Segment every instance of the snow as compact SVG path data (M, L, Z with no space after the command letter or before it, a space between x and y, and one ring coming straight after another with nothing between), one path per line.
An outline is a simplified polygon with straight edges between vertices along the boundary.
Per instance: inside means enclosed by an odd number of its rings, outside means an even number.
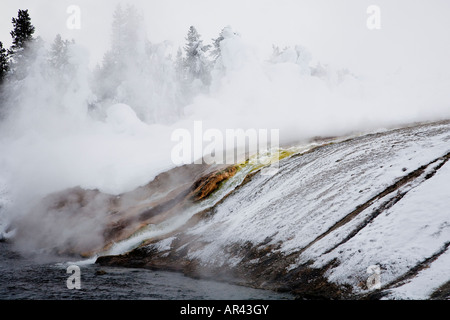
M403 299L421 300L429 298L432 293L449 280L450 276L449 265L450 267L450 251L448 250L444 253L427 268L419 272L417 276L407 282L399 287L389 290L389 294L383 298L385 299Z
M0 125L0 238L13 220L33 218L33 207L46 195L77 186L117 195L147 184L158 174L175 167L170 155L174 145L170 137L176 129L185 128L192 133L193 121L202 121L204 129L280 129L281 144L297 143L318 136L339 136L384 129L407 123L440 119L450 116L448 105L448 77L434 78L434 74L410 77L407 71L380 77L342 75L326 64L319 76L312 76L311 67L314 53L300 45L291 46L270 62L260 56L248 40L228 27L223 30L224 40L220 43L221 55L212 72L212 84L185 100L176 81L174 66L168 56L170 47L167 43L155 44L144 42L141 32L132 37L140 29L132 27L124 42L136 41L134 55L126 55L126 69L102 78L102 74L94 76L89 69L89 50L77 45L70 48L70 61L76 69L62 91L58 78L47 79L41 71L47 58L44 49L40 50L35 63L29 66L30 75L9 93L15 98L5 103L8 117ZM257 244L270 237L272 244L280 244L280 252L288 254L308 245L361 203L366 202L396 180L448 151L449 136L447 125L427 130L415 129L407 133L388 133L378 138L362 137L347 145L336 144L325 147L315 153L282 161L279 172L273 176L258 176L219 206L213 218L201 223L189 232L200 235L207 245L203 250L189 254L205 261L226 261L219 251L228 243L249 241ZM355 272L362 277L363 263L377 263L363 258L351 248L343 255L333 252L321 255L371 213L367 209L349 223L309 247L298 262L320 257L316 264L325 263L334 257L347 257L348 266L359 265ZM442 234L436 241L412 241L406 255L382 273L385 280L393 279L411 265L435 251L444 239ZM161 234L180 225L194 213L184 211L179 219L160 229L151 228L137 237L114 247L114 252L129 249L147 237ZM350 241L363 246L372 255L371 246L363 242L382 234L393 241L393 230L375 224ZM95 86L114 91L111 96L89 112ZM409 209L407 201L420 202L410 198L416 193L412 192L394 207L403 215ZM334 281L345 281L345 263L328 276ZM376 221L395 222L394 215L381 215ZM380 242L395 252L403 248ZM144 44L152 53L144 57ZM441 199L425 199L441 205ZM437 225L430 224L429 230L436 232ZM63 225L48 226L59 230ZM123 49L133 45L122 43ZM418 227L406 219L413 229ZM414 189L425 188L428 182ZM417 76L415 67L410 73ZM126 100L128 105L115 100ZM437 218L443 223L444 215Z
M400 132L393 131L377 136L364 136L351 141L323 147L315 152L281 161L279 174L271 177L258 175L218 206L211 219L205 220L187 232L199 237L198 241L206 245L202 249L192 250L187 257L199 259L205 263L236 265L240 260L223 249L234 243L241 244L248 242L258 245L270 237L270 244L279 245L279 251L285 254L293 253L313 243L299 258L292 268L312 259L315 267L320 267L336 258L341 263L327 274L328 279L333 282L350 284L356 291L360 290L358 284L368 278L367 267L380 264L382 285L389 283L405 273L410 269L439 251L445 243L450 241L450 188L449 184L450 164L445 164L432 179L424 180L426 174L443 162L438 160L418 178L399 189L408 192L395 206L385 211L349 240L330 252L324 253L341 242L351 230L368 217L374 208L397 194L389 195L375 202L351 221L318 241L313 241L346 215L382 191L397 180L421 166L429 163L450 151L448 144L450 137L449 125L429 128L418 128ZM437 270L433 284L437 286L448 280L443 256L433 264Z
M172 243L174 239L175 241L175 237L170 237L165 239L164 239L160 241L156 244L156 249L158 249L160 251L165 251L170 249Z
M450 165L446 164L433 178L424 182L405 195L395 206L379 215L376 219L350 240L331 252L318 258L314 266L319 266L337 257L341 263L328 275L330 280L338 282L344 280L348 282L349 270L352 270L353 279L350 283L355 285L358 277L363 275L368 265L382 265L381 277L382 285L390 282L405 273L411 268L438 252L444 244L450 241ZM449 279L442 277L442 284Z
M403 85L402 78L388 78L389 97L379 94L386 91L385 79L358 79L349 77L337 85L308 74L312 55L301 45L292 46L274 63L267 62L245 38L227 27L223 34L225 39L220 43L221 52L220 63L213 72L212 86L207 91L196 95L189 101L180 101L174 86L173 73L167 54L170 47L165 43L151 46L152 51L149 69L131 66L115 79L124 81L125 91L131 95L129 104L117 104L113 101L103 102L96 111L88 112L88 104L93 101L94 86L108 86L107 79L93 77L89 70L89 49L73 45L70 57L76 68L68 90L58 90L58 79L46 79L41 72L42 65L47 57L42 49L35 64L30 66L30 76L25 79L18 91L12 91L19 96L7 106L11 113L0 129L0 161L2 168L0 175L6 179L13 200L27 203L51 193L78 186L114 194L126 192L147 183L159 173L174 166L171 160L172 142L170 136L178 128L192 129L193 121L203 121L204 129L217 129L223 132L227 129L280 129L280 143L290 143L316 136L332 136L383 128L411 121L435 119L447 116L449 111L446 104L433 102L436 95L422 94L430 99L425 108L414 100L403 102L404 93L413 91L409 85ZM173 110L174 104L182 103L183 110ZM448 82L440 81L439 85L444 89ZM332 69L328 68L328 76L332 77ZM160 123L147 121L156 118ZM148 80L143 74L152 74ZM180 116L174 118L176 111Z

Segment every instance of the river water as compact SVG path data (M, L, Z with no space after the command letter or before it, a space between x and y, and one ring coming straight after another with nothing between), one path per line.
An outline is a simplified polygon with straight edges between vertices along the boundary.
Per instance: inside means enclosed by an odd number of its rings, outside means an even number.
M79 265L80 271L81 289L67 289L67 279L72 275L67 273L68 264L64 262L46 262L23 256L13 250L11 244L0 241L0 300L118 300L278 300L293 299L290 295L255 289L211 281L193 279L177 273L135 269L102 267L91 263Z

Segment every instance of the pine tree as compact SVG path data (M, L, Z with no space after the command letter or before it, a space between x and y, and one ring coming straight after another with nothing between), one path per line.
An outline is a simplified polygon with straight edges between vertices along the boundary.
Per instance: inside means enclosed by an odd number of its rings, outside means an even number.
M10 65L12 73L16 75L19 79L25 77L25 65L28 64L30 59L32 55L29 49L31 44L34 40L33 35L35 31L35 27L31 23L31 19L29 15L28 10L18 10L18 18L12 18L13 29L10 33L13 39L12 45L10 49L8 50L8 54L11 60L11 65Z
M125 40L125 33L124 29L126 24L126 20L125 13L120 4L118 4L113 14L112 33L111 43L112 42L111 54L114 54L117 58L122 55L122 51L124 46Z
M68 49L69 45L74 43L74 41L70 42L69 40L62 40L62 38L60 34L58 34L55 38L54 42L51 46L49 56L49 65L55 69L62 69L66 64L67 66L69 58L68 53Z
M186 40L187 42L185 48L186 56L185 63L185 67L189 74L194 78L199 78L200 72L200 63L199 63L201 51L201 43L200 36L194 26L190 26Z
M33 35L35 31L35 27L31 23L31 19L28 13L28 10L18 10L18 18L12 18L12 22L14 29L10 33L13 39L12 46L10 50L10 54L15 54L19 52L24 50L27 46L33 39Z
M212 59L214 62L215 63L221 55L221 51L220 44L225 38L224 39L224 34L225 28L224 28L216 39L212 39L213 41L213 48L211 52L211 55Z
M70 60L71 56L70 51L72 46L75 44L75 40L63 40L59 33L55 38L54 42L52 43L49 51L47 54L47 62L48 68L46 68L46 73L52 80L56 81L55 85L62 90L70 83L72 83L77 69L77 63Z
M135 55L144 51L145 43L144 38L141 33L143 29L142 18L134 5L128 5L124 10L120 4L116 8L113 16L112 31L112 43L111 52L114 57L116 63L123 63L128 64L137 57Z
M180 56L175 63L168 52L173 48L167 43L154 44L147 40L144 32L143 19L139 11L132 4L126 7L118 5L115 10L113 17L111 43L110 48L105 54L101 63L95 69L92 84L93 91L97 99L96 104L100 111L112 104L121 103L129 105L141 120L148 123L172 121L178 119L180 113L180 105L184 105L184 93L181 87L185 80L177 77L184 74L184 61L183 52L179 50Z
M197 79L201 80L203 84L208 85L210 81L210 64L206 56L206 52L209 50L210 46L204 46L200 35L194 26L190 26L186 40L187 42L185 48L186 55L185 64L185 68L188 76L192 81Z
M212 74L215 79L218 75L222 74L225 70L224 62L222 58L223 54L222 50L223 48L223 41L225 40L232 39L239 36L239 34L233 31L231 27L227 26L222 29L217 38L212 39L213 43L213 47L210 53L211 64L210 69Z
M128 81L129 74L135 74L143 69L142 65L145 58L145 49L146 43L142 31L144 29L142 25L142 18L136 8L129 4L124 10L120 4L116 7L113 16L111 43L111 47L104 55L101 65L95 69L95 93L100 100L113 100L124 103L129 102L125 97L129 95L123 84ZM118 89L122 90L121 97L118 96Z
M7 51L3 46L3 44L0 40L0 84L2 83L6 76L8 72L9 68L9 64L8 60Z

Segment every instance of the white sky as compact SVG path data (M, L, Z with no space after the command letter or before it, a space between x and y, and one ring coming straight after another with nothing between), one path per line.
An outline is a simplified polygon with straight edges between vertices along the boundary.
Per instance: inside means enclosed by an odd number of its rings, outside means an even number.
M433 68L448 73L450 56L450 1L446 0L253 0L134 0L127 1L106 0L0 0L0 40L9 47L11 40L9 33L12 27L11 18L18 15L16 10L28 8L38 35L50 42L58 32L66 38L73 38L80 44L86 45L90 49L92 63L99 60L109 44L111 19L116 3L133 3L140 7L146 20L148 39L153 42L171 40L175 46L184 45L184 38L190 25L195 25L206 42L217 35L224 26L230 25L250 43L255 45L263 59L271 52L271 44L277 44L281 46L302 44L310 50L315 60L341 67L364 71L394 70L402 65L407 68L416 69L424 73ZM366 26L367 7L374 4L381 8L381 30L369 31ZM81 30L69 30L65 24L69 16L66 12L68 5L78 5L81 10Z

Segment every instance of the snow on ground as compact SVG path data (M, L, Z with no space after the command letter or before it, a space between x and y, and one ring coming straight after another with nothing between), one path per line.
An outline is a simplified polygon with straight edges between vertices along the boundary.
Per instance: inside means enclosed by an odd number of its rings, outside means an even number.
M446 164L433 178L424 182L405 195L396 205L380 214L375 220L363 229L353 238L328 254L321 256L314 266L318 266L337 257L342 264L332 269L328 276L331 281L351 283L355 285L365 277L367 267L373 265L381 265L381 285L387 284L405 273L410 269L440 251L445 243L450 242L450 165ZM434 285L441 285L450 279L450 271L447 265L444 270L439 270L439 265L444 266L440 263L434 266ZM430 282L427 289L435 289ZM427 291L421 291L422 296ZM408 285L402 290L408 289ZM417 291L412 294L417 295Z
M288 254L307 247L298 260L297 265L314 258L317 268L336 257L341 264L326 274L332 282L351 284L356 290L359 283L368 277L366 270L370 265L381 264L383 285L393 280L441 249L445 242L449 242L450 206L449 181L450 165L444 165L435 177L420 184L408 186L413 189L392 208L384 212L355 236L328 254L323 254L342 240L355 226L366 218L377 202L350 222L316 242L314 240L351 212L359 205L363 204L384 190L400 178L450 152L450 124L415 128L362 137L342 143L328 145L306 155L285 159L280 165L280 171L274 177L258 175L219 205L211 219L203 221L188 231L200 238L196 241L207 244L202 249L189 252L189 258L197 258L206 263L227 264L237 265L240 261L223 250L229 244L250 242L257 245L270 240L268 244L279 244L281 252ZM440 284L449 277L434 281Z
M418 275L401 286L390 290L389 294L383 299L408 299L421 300L426 299L438 288L450 279L450 272L449 268L450 264L450 251L448 250L432 263L429 268L427 268L419 272Z

